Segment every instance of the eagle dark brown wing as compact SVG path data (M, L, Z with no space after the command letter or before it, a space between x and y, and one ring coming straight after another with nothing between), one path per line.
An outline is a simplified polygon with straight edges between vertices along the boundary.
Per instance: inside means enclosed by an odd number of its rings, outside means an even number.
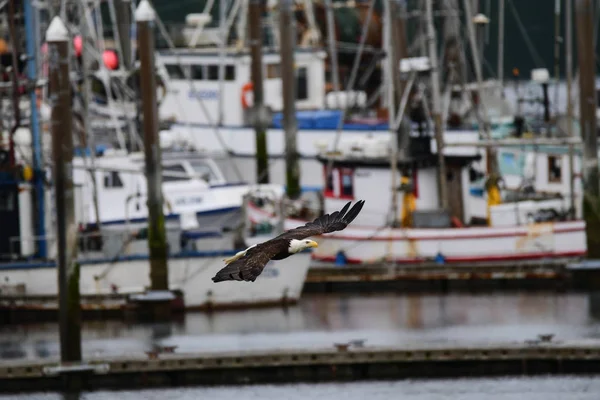
M274 238L248 250L244 256L232 262L217 272L212 279L214 283L228 280L247 281L253 282L262 272L267 263L284 248L287 248L288 244L286 240L277 240Z
M273 239L295 239L300 240L309 237L343 230L355 219L360 212L364 204L364 200L359 200L348 212L351 202L349 202L340 210L330 214L326 214L315 219L315 220L304 225L287 231Z
M360 200L349 210L351 202L349 202L339 211L324 215L302 226L287 231L280 235L247 250L245 255L227 265L223 268L212 278L213 282L218 282L231 280L242 281L249 281L253 282L262 272L267 263L275 256L288 248L290 239L295 239L300 240L312 236L343 230L354 220L361 210L364 204L364 200Z

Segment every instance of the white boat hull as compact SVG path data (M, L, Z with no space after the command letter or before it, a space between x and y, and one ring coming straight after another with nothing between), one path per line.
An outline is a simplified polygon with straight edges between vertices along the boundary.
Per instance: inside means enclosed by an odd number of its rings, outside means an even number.
M309 252L294 255L285 260L269 262L260 276L253 282L237 282L237 281L214 283L211 279L224 265L223 259L230 255L231 252L209 256L181 257L169 259L169 282L171 290L181 290L184 296L185 308L192 309L211 307L248 307L286 302L292 303L299 301L311 259ZM92 263L82 263L80 271L80 290L82 295L109 294L115 287L118 293L141 293L150 285L150 270L147 258L131 259L110 264L106 262ZM18 263L0 265L0 281L7 287L16 287L21 284L25 295L47 295L54 296L58 294L57 269L52 265ZM94 277L100 275L105 275L97 282Z
M343 250L347 264L368 264L382 262L415 263L432 260L441 255L445 262L453 263L517 261L534 259L576 257L584 256L587 251L585 228L585 221L576 221L539 223L507 227L482 227L431 229L406 229L363 226L353 224L344 230L315 238L319 246L313 253L312 257L315 261L334 262L339 252ZM277 218L249 203L247 210L247 217L253 224L267 221L272 224L277 224ZM305 224L306 220L286 219L284 229L288 230Z

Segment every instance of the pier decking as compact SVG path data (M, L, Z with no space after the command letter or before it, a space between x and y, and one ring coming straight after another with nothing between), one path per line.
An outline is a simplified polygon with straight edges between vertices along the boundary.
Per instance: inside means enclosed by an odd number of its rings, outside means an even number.
M498 344L479 346L425 345L388 348L364 347L362 343L332 344L331 349L210 354L178 354L169 349L161 354L143 354L106 359L94 358L81 365L61 365L56 361L0 362L0 392L56 390L75 389L79 390L156 387L178 385L204 385L303 382L467 376L498 376L540 374L600 374L600 341L560 342L543 338L532 342Z

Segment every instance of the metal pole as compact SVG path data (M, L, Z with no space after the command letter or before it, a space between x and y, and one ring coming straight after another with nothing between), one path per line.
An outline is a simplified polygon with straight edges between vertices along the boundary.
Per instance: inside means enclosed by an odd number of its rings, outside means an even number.
M390 132L390 158L391 178L391 205L390 209L391 215L390 219L391 226L398 226L398 189L399 185L398 156L398 142L394 128L395 99L394 86L395 85L393 68L399 69L399 65L394 63L392 39L392 17L390 4L389 0L383 1L383 11L384 15L383 24L383 33L384 47L387 53L386 60L384 81L386 84L386 92L388 111L388 121Z
M572 87L572 77L573 73L572 56L572 0L566 0L565 7L565 13L566 59L566 66L565 68L567 88L567 132L569 137L573 137L574 133L572 128L573 120ZM574 182L575 184L574 171L574 148L571 144L569 147L569 160L570 180L569 184L570 196L570 206L572 213L571 217L576 219L576 204Z
M91 28L88 24L84 15L85 11L84 6L81 4L81 12L83 23L81 24L82 40L82 47L81 58L83 81L84 97L83 106L83 118L84 134L86 138L87 144L90 149L90 163L92 168L88 172L91 179L93 204L96 223L96 229L100 230L101 223L98 198L98 186L96 176L96 154L95 139L90 127L89 114L89 106L91 102L91 85L89 77L89 63L93 58L89 51L90 47L88 43Z
M144 132L144 142L145 164L147 184L148 228L148 242L150 261L150 270L151 290L156 291L168 290L168 271L167 258L168 254L163 207L161 152L158 135L158 119L156 89L156 81L154 55L154 42L152 24L155 18L154 10L147 0L142 0L136 9L135 16L137 27L137 42L140 64L140 80L144 83L141 87L142 109L142 124Z
M339 79L337 52L336 44L335 25L333 5L331 0L325 0L327 27L328 42L330 55L330 67L333 90L334 92L338 92L340 90Z
M561 40L560 33L560 24L561 0L555 0L554 21L555 28L554 37L555 42L554 51L554 69L555 81L554 102L554 106L556 109L557 114L558 112L558 94L560 67L560 44Z
M225 61L225 50L228 36L226 30L225 12L226 6L226 0L219 0L219 34L220 38L219 47L219 60L218 73L219 87L218 110L217 126L223 126L224 102L224 92L225 94L224 85Z
M504 32L505 18L504 14L505 8L505 4L504 0L499 0L499 5L498 38L498 61L497 68L498 80L502 86L504 74L503 70L504 64Z
M433 108L432 112L434 121L435 136L438 159L438 174L439 196L439 204L442 209L448 209L447 176L444 155L443 125L441 115L440 93L439 82L439 76L437 56L436 41L433 20L432 0L426 0L427 33L429 45L429 54L431 66L431 86L433 101Z
M132 65L131 38L131 7L130 0L114 0L115 12L117 21L116 21L121 49L123 59L122 60L122 64L125 70L129 70Z
M40 131L40 127L35 90L31 90L29 94L30 100L30 125L32 137L33 155L33 164L35 189L36 219L36 234L39 238L37 245L37 256L42 259L47 257L47 250L45 224L45 210L44 173L42 158L42 147ZM28 59L27 70L28 79L34 83L37 79L37 65L36 56L37 52L35 32L37 28L35 21L32 0L24 0L24 11L26 43Z
M81 315L79 285L79 266L77 260L77 227L75 219L73 172L72 166L73 152L71 91L70 79L69 56L70 41L68 32L61 18L55 15L46 33L46 39L48 43L49 97L52 106L51 121L53 160L53 173L57 226L59 309L61 356L61 362L81 361Z
M583 171L584 190L583 213L586 222L587 254L589 258L600 258L600 219L598 215L599 197L599 178L596 111L595 74L595 52L593 43L594 9L592 0L576 0L576 21L578 53L580 77L580 116L583 145Z
M262 0L250 0L248 9L249 13L249 43L251 51L252 64L251 65L251 79L253 84L254 102L252 111L256 136L256 161L257 183L268 184L269 179L267 141L267 137L266 133L267 123L265 116L263 87L262 54Z
M297 149L297 125L295 107L296 92L295 87L294 57L295 39L295 20L293 17L293 0L280 0L279 24L280 36L281 78L284 83L282 88L283 94L283 113L285 136L286 168L286 190L288 198L295 199L299 197L301 193L300 184L300 176L299 159Z

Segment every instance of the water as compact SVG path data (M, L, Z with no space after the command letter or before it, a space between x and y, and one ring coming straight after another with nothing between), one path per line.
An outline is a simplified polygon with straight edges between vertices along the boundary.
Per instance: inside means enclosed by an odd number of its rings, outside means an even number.
M383 400L400 399L423 400L597 400L600 396L600 380L596 377L535 377L533 378L465 379L441 380L408 380L402 381L307 384L277 385L261 385L226 387L206 387L113 392L101 391L68 396L54 393L46 393L6 396L0 396L0 400L110 400L117 397L121 400L151 400L174 399L185 400L200 399L223 400L229 399L244 400L260 399L261 400L279 399L291 400L304 399L337 400L343 395L344 400Z
M305 295L298 306L287 309L275 308L254 310L188 314L182 322L155 324L133 325L119 321L85 322L82 331L84 357L140 354L156 345L177 346L176 352L195 352L200 353L302 348L331 348L333 344L354 339L366 339L366 346L389 345L420 345L445 343L454 344L518 341L533 339L539 334L554 333L557 339L568 340L600 338L600 294L512 293L506 294L398 295L391 294L366 296L346 295ZM44 324L12 325L0 327L0 360L43 359L59 357L59 340L57 323Z

